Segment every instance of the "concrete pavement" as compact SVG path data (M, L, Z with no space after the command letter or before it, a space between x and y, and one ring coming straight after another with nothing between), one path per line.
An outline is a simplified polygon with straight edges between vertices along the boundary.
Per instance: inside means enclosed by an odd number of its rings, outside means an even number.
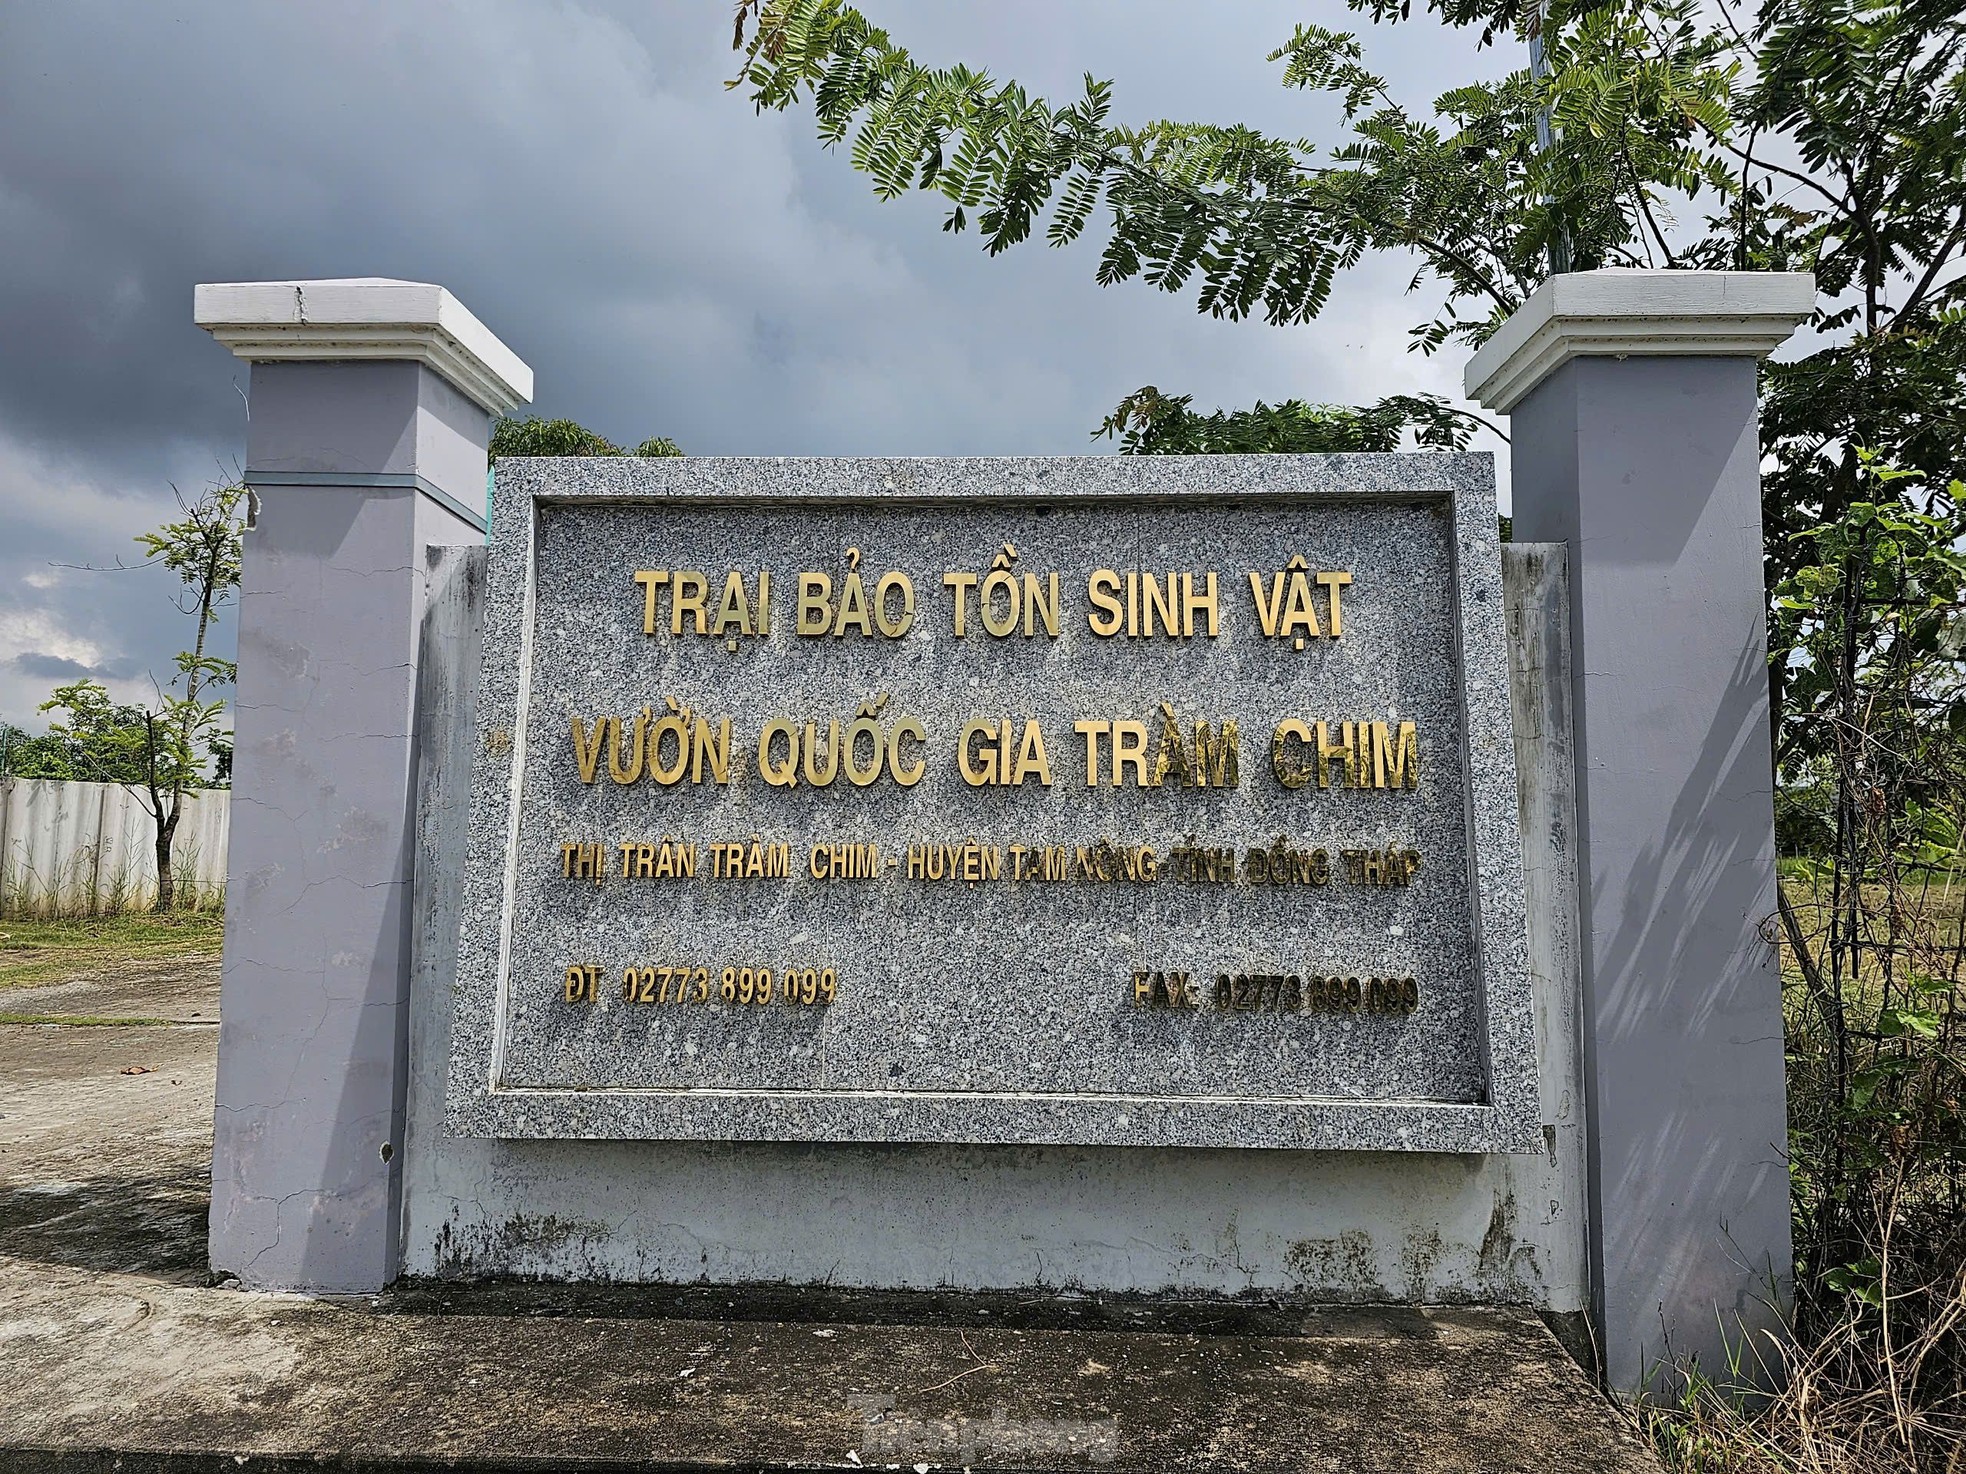
M208 1285L204 1249L215 1032L207 1024L208 967L160 987L145 1009L71 988L57 1011L95 1014L102 1006L188 1022L157 1028L0 1027L0 1470L303 1470L1102 1469L1157 1474L1186 1470L1576 1471L1581 1474L1655 1474L1658 1466L1530 1312L1512 1309L1322 1309L1281 1303L1104 1301L1064 1294L895 1295L713 1286L669 1288L416 1284L356 1302L249 1293Z

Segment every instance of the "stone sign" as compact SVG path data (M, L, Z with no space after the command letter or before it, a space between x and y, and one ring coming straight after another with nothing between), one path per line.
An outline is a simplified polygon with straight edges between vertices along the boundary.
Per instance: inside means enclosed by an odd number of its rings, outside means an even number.
M499 464L447 1124L459 1135L1217 1146L1480 1152L1539 1146L1492 462L1467 456L1007 460L509 460Z

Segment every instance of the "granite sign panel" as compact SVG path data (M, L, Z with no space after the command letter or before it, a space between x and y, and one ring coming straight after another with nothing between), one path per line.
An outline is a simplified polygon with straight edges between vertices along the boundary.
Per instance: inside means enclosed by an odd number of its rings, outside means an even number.
M491 1136L1085 1144L1461 1151L1532 1150L1537 1122L1492 463L1483 455L1015 460L507 460L498 466L464 919L446 1101L450 1131Z

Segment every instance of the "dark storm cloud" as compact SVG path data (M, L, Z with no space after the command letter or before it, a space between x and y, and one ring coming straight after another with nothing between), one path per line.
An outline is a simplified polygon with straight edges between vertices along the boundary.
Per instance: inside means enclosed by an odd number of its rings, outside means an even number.
M12 668L27 676L42 677L64 682L86 678L98 678L111 675L122 676L134 673L126 667L120 667L113 672L108 668L94 666L63 657L42 652L20 652L11 661Z
M169 589L155 573L102 578L50 573L51 564L105 562L172 509L168 490L229 475L243 449L245 369L190 323L197 281L373 274L443 282L536 368L542 412L573 415L621 441L665 433L696 453L1074 453L1118 396L1148 381L1211 404L1293 396L1351 399L1452 383L1459 367L1406 357L1398 269L1370 273L1312 330L1215 323L1141 287L1102 292L1091 282L1095 252L1025 247L991 262L969 237L943 236L932 200L880 206L844 161L815 147L805 117L759 117L721 82L732 71L726 4L199 3L148 5L13 0L0 11L0 539L0 714L17 715L56 661L96 670L163 671L187 632L159 614ZM872 2L925 60L970 60L1062 93L1086 70L1119 78L1119 113L1254 121L1292 135L1325 129L1329 107L1279 90L1263 57L1307 12L1300 4L1195 5L1121 0L924 7ZM1466 43L1413 28L1374 41L1411 96L1425 99L1465 69Z

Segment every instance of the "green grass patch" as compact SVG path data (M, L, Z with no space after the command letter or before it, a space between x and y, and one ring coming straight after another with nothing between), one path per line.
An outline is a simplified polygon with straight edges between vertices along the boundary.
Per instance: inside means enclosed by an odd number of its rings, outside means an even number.
M26 918L0 919L0 990L52 984L120 965L147 962L165 962L191 954L213 954L221 948L224 916L217 911L184 911L161 916L147 913L91 918L40 920Z
M45 1025L67 1027L148 1027L169 1026L172 1021L159 1018L56 1014L36 1014L0 1012L0 1025Z

